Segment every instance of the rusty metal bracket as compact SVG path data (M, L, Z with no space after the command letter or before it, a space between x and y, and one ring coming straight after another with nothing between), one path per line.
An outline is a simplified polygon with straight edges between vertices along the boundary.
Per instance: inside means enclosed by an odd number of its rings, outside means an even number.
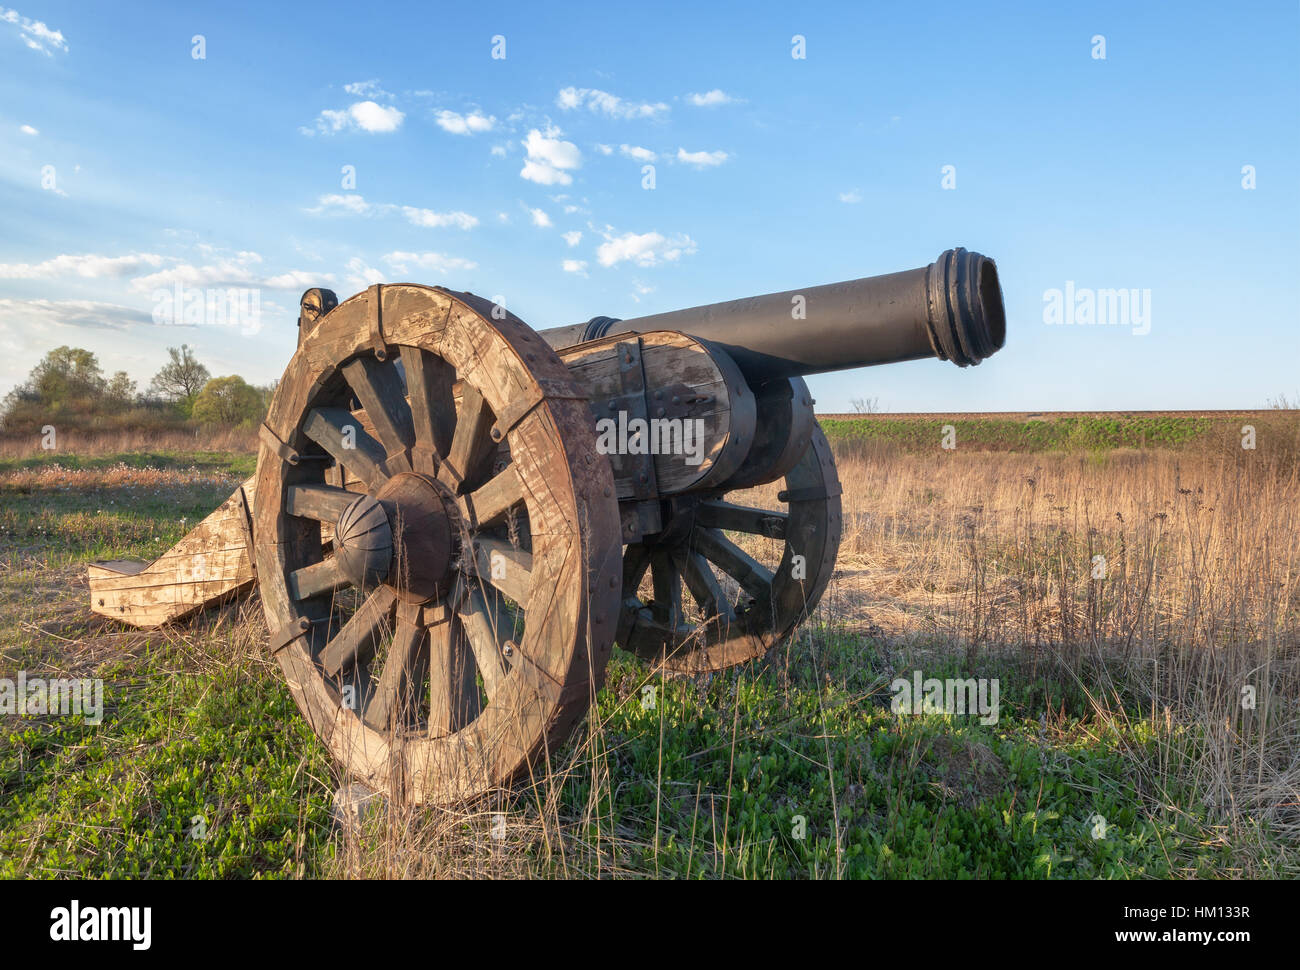
M649 416L646 398L646 383L642 358L640 336L632 340L620 342L616 346L623 400L626 406L626 425L630 425L633 420L641 418L649 436ZM650 441L643 443L646 450L641 454L633 453L629 447L627 454L621 456L620 468L627 469L630 465L634 499L643 500L659 497L653 455L649 453Z
M268 646L273 657L310 630L313 622L305 616L300 616L284 627L270 632Z
M382 284L375 284L368 288L367 298L370 344L377 360L383 362L389 358L388 345L384 337L382 329Z
M259 439L279 456L281 460L290 465L298 465L301 456L292 448L280 439L264 421L259 430Z
M588 401L588 395L573 381L553 378L537 378L538 392L531 395L517 398L508 403L492 428L490 434L493 441L499 442L544 400L555 400L562 399Z

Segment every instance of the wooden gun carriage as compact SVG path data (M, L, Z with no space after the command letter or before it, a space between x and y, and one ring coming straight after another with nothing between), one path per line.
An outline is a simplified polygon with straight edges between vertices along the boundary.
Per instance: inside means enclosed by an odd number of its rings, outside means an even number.
M1005 318L996 268L991 259L958 248L917 270L627 320L597 319L538 333L501 307L469 293L411 284L375 285L340 304L328 289L308 289L301 302L298 344L261 425L257 474L158 561L92 563L89 577L94 611L142 627L155 627L257 586L268 629L267 645L314 732L354 779L412 802L456 803L506 784L555 750L592 705L614 643L672 673L718 670L762 655L785 639L816 605L833 572L841 532L840 487L831 451L817 423L804 375L929 356L974 365L1004 345ZM728 493L783 480L775 510L729 500Z

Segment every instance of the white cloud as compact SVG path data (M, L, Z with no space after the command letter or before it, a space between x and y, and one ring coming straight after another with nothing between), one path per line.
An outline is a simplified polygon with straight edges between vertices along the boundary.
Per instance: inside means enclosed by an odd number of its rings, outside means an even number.
M648 162L657 160L657 154L653 151L642 147L623 144L620 147L620 152L625 156L639 161Z
M14 10L0 7L0 22L12 24L18 28L21 40L31 49L52 57L54 51L68 52L69 47L61 31L51 29L44 22L32 20L19 14Z
M341 210L358 215L368 215L373 213L375 207L358 194L329 194L320 196L316 207L304 210L312 214L320 214L334 210Z
M587 275L586 270L587 262L582 260L568 259L562 260L562 268L565 272L579 274L583 276Z
M420 253L401 251L395 251L385 255L383 259L395 273L409 273L409 267L413 266L420 269L438 272L465 271L477 268L477 264L473 261L436 252L426 252Z
M371 133L386 133L395 131L400 127L405 116L404 112L392 106L382 106L372 100L368 100L355 103L343 110L323 110L317 118L315 131L326 134L355 130ZM313 129L300 128L300 133L313 134Z
M567 87L558 92L556 103L562 110L572 110L585 106L594 113L601 114L611 118L626 119L653 117L670 109L665 103L630 102L598 89Z
M860 191L855 188L847 192L840 193L838 197L840 202L847 204L853 204L860 203L863 198Z
M253 287L273 289L300 290L334 281L333 274L296 270L268 276L259 269L264 259L259 253L248 251L220 254L210 247L199 247L204 254L212 257L212 261L204 264L177 263L151 274L134 278L130 282L130 290L137 292L149 292L178 285L192 287Z
M708 151L689 152L679 147L676 158L680 162L700 168L719 166L729 158L728 152L720 151L706 152Z
M577 230L572 230L562 234L562 238L569 247L574 247L578 245L582 238L582 232Z
M605 144L598 144L594 147L603 155L608 156L614 152L613 146Z
M506 147L503 145L495 145L490 150L491 155L504 158L507 153Z
M441 213L428 209L403 206L402 210L408 221L414 225L425 227L453 227L468 230L478 225L479 221L476 217L462 211L456 211Z
M446 109L437 112L436 121L439 126L450 133L460 135L470 135L492 130L496 123L496 118L492 116L485 116L476 110L463 115Z
M709 107L732 103L739 100L719 89L713 89L704 93L692 93L687 95L688 103L698 107Z
M272 276L262 281L261 285L273 289L296 290L300 291L334 282L333 274L310 271L290 271L285 273Z
M662 261L675 262L684 254L689 255L697 251L696 243L687 235L682 234L668 238L657 232L638 234L630 232L619 235L607 231L603 233L605 240L597 249L597 258L601 265L608 267L624 261L630 261L642 266L653 266Z
M548 214L539 208L533 208L529 210L533 224L540 227L551 227L553 224Z
M21 300L0 299L0 322L18 322L18 333L29 332L36 326L59 325L86 328L118 328L133 324L149 324L153 322L151 314L147 311L111 303L82 300L67 300L55 301L44 299Z
M561 184L566 185L571 184L573 178L565 171L581 167L581 153L573 143L560 140L562 133L558 128L549 125L544 133L536 128L530 131L523 142L528 156L520 173L524 179L545 185Z
M353 96L372 99L377 97L391 99L391 93L380 87L377 79L352 83L344 85L344 91Z
M19 127L20 133L31 136L35 136L39 135L39 131L31 125L24 124Z
M633 292L631 295L632 300L638 304L640 301L640 297L648 294L654 292L654 287L649 286L637 280L633 280Z
M162 265L165 257L148 253L135 253L124 256L111 257L93 254L63 254L40 263L0 264L0 279L32 279L65 276L76 276L93 279L123 277L139 272L147 267L155 268Z
M129 282L132 291L145 292L179 283L184 286L257 285L263 282L254 269L263 261L261 255L254 252L242 251L235 254L220 257L207 264L177 263L151 274L134 278Z
M467 230L479 225L478 218L462 211L439 212L425 208L397 205L389 203L369 203L360 194L327 194L319 197L317 206L304 210L313 215L336 213L343 213L366 216L387 214L400 211L411 224L428 228L454 227Z
M365 131L373 133L395 131L401 124L405 114L393 106L382 106L373 101L366 100L352 105L348 110L351 117L358 127Z
M360 290L375 284L388 282L387 275L381 271L369 266L359 257L352 257L345 266L351 275L347 278L348 283L355 289ZM398 268L397 272L403 272L405 269Z
M498 221L502 223L510 223L510 217L508 213L504 212L498 212L497 215Z

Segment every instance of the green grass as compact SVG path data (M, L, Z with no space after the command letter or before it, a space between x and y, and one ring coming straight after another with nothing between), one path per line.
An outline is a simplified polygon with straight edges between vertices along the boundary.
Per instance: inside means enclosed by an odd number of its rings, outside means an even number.
M1242 422L1199 416L1096 415L1059 417L1052 420L1021 420L1002 418L891 418L886 415L859 419L821 419L822 426L831 442L877 441L890 442L909 449L924 450L939 449L946 424L954 427L957 448L1004 451L1033 451L1102 450L1145 447L1181 447L1204 439L1214 433L1234 433Z

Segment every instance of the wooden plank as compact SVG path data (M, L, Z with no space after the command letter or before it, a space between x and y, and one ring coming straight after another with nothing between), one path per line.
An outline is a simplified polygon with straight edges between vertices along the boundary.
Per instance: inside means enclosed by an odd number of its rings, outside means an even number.
M373 591L321 652L319 660L327 675L333 677L369 660L378 644L391 627L396 601L396 593L389 586L381 586Z
M491 409L477 388L472 385L465 385L461 407L450 449L439 471L439 477L446 485L459 493L480 483L490 468L490 462L497 446L489 435L494 421Z
M466 503L478 527L489 525L505 518L511 508L523 502L524 496L523 485L514 466L509 464L504 470L466 497Z
M457 614L471 649L489 701L494 697L507 672L502 653L504 642L509 639L513 628L504 628L504 624L495 616L481 590L472 588ZM497 598L493 593L492 598L495 602Z
M121 563L90 564L87 571L91 595L91 610L141 628L152 628L183 617L212 604L248 592L255 578L251 553L246 542L245 493L251 502L254 485L252 478L173 547L152 562L125 566Z
M436 738L455 733L471 723L480 714L481 702L475 677L474 662L458 621L449 620L428 629L430 656L429 678L430 684L430 700L429 735Z
M401 358L405 369L409 402L417 442L424 447L431 448L441 458L448 454L455 431L456 413L453 389L455 382L455 369L442 358L420 348L404 346L401 351Z
M475 540L475 554L479 578L495 587L523 608L527 608L530 597L533 557L531 553L513 547L510 543L488 537L480 537Z
M317 443L340 464L361 478L371 491L378 491L389 477L385 469L387 456L380 444L365 429L353 414L345 408L315 408L308 413L303 430L308 437Z
M698 529L692 533L695 548L736 580L744 590L760 603L766 602L771 597L773 577L772 572L715 529Z
M411 470L410 450L416 441L411 412L400 377L392 363L383 363L369 356L360 356L342 367L344 376L360 402L386 455L386 470L390 475Z
M404 604L399 608L396 631L384 662L382 672L374 692L366 706L364 720L371 728L383 732L411 723L418 712L419 696L417 692L423 684L429 660L427 632L419 618L419 608Z
M289 486L286 491L286 511L289 515L305 517L324 523L335 524L343 512L357 498L357 494L341 488L325 485L304 484Z
M707 500L699 503L696 509L696 521L700 526L764 536L782 541L786 538L788 515L779 511L741 506L718 500Z

